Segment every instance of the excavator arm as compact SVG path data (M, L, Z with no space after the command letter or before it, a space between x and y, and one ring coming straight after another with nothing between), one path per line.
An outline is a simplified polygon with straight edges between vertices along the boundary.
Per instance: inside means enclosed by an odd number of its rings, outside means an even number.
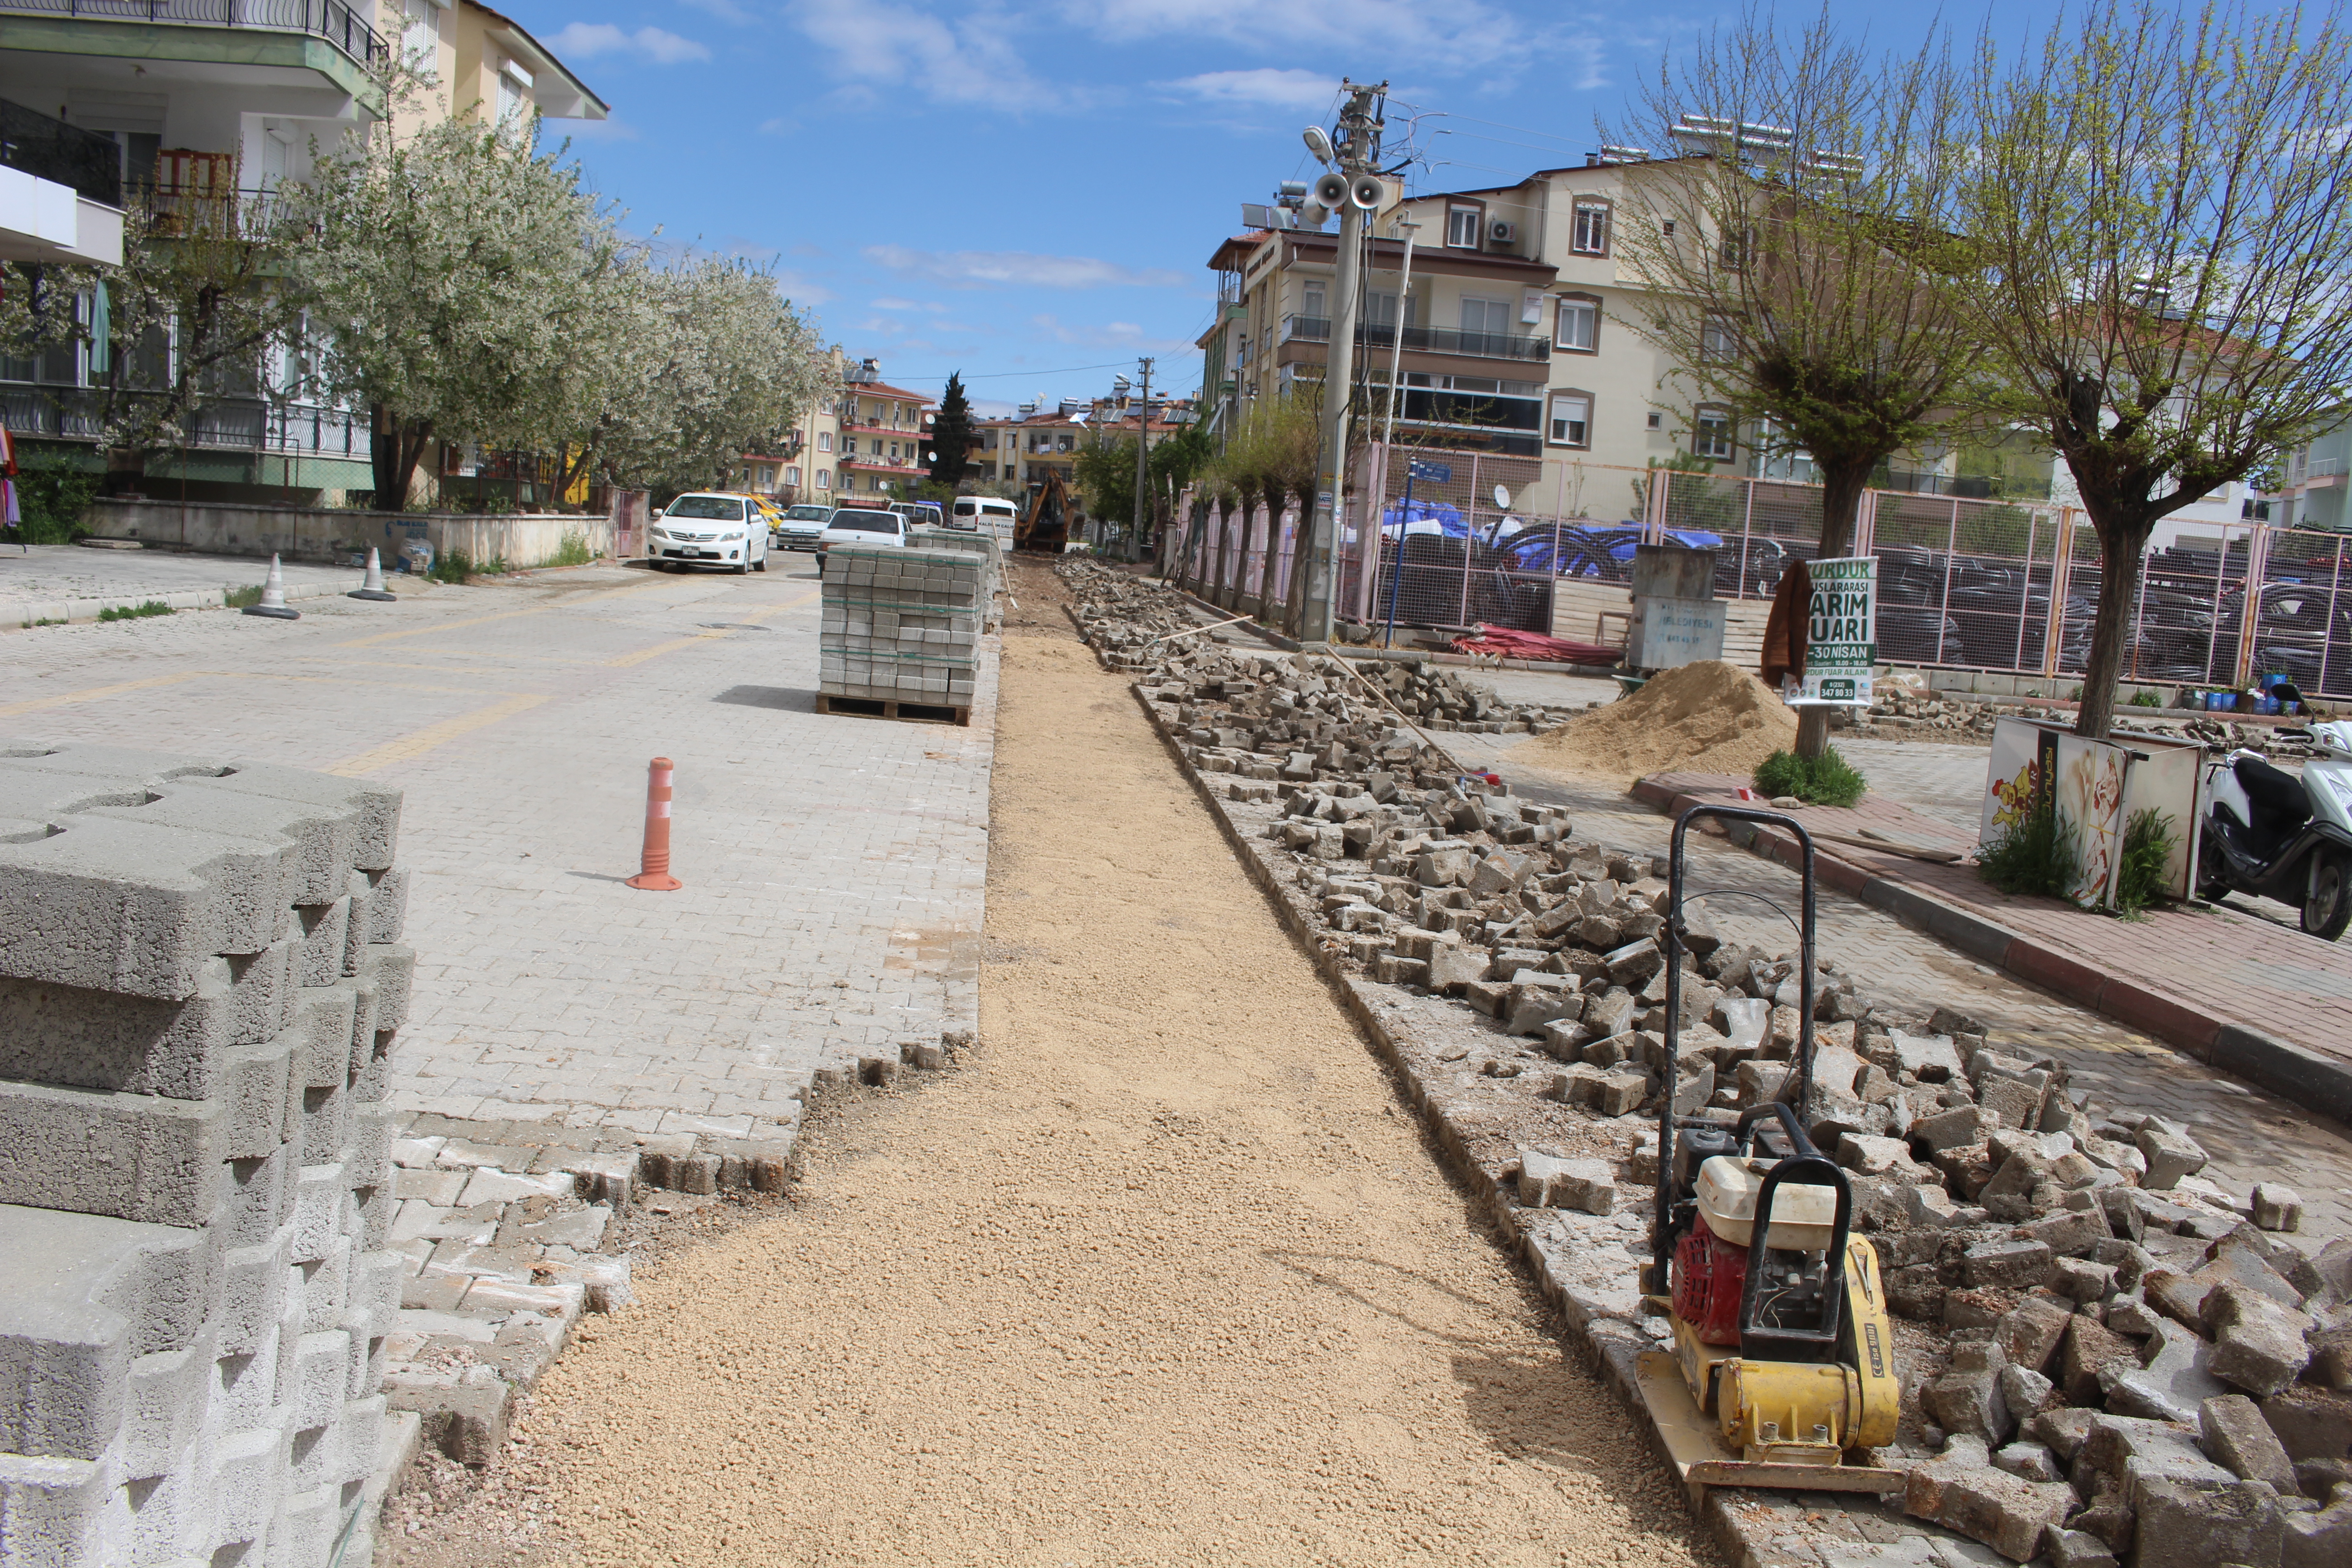
M1069 497L1058 471L1049 469L1047 477L1015 527L1015 549L1058 554L1063 551L1068 534Z

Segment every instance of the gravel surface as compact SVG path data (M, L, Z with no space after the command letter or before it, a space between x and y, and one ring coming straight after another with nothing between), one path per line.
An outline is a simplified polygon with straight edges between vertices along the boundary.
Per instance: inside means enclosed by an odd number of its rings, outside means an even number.
M1713 1559L1625 1411L1563 1351L1554 1322L1472 1218L1362 1042L1274 920L1122 689L1070 636L1047 574L1024 562L1006 647L994 792L982 1046L961 1070L905 1091L844 1100L803 1134L802 1184L783 1214L719 1235L642 1283L640 1307L593 1325L543 1383L515 1453L509 1511L551 1517L535 1547L484 1529L476 1551L417 1554L437 1563L1700 1563Z

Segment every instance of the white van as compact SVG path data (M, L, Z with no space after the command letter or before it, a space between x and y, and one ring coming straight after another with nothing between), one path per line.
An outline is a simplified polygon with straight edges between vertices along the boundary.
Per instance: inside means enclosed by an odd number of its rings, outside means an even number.
M1001 546L1010 550L1013 544L1019 510L1013 502L995 498L969 496L954 500L947 526L966 531L989 531L993 532Z
M683 570L693 564L720 565L739 574L751 571L765 572L770 531L766 519L754 501L740 496L711 492L680 495L665 509L654 511L648 531L647 554L656 569Z

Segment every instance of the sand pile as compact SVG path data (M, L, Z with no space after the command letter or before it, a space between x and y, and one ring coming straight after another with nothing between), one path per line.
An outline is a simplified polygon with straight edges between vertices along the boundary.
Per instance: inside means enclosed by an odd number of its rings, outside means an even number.
M1630 779L1663 771L1703 772L1746 777L1772 752L1794 747L1798 716L1754 674L1724 661L1699 661L1651 678L1640 690L1612 704L1591 710L1512 750L1510 763L1562 773Z

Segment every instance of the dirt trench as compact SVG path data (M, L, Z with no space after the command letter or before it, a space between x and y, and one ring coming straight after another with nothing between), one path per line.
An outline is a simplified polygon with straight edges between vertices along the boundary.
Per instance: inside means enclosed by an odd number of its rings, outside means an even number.
M1124 690L1072 636L1049 574L1024 563L1003 657L979 1049L964 1068L910 1091L850 1105L810 1131L795 1204L677 1259L644 1283L639 1308L595 1323L546 1378L529 1424L531 1506L549 1521L538 1549L494 1560L599 1563L1681 1563L1713 1560L1622 1407L1565 1352L1538 1301L1480 1231L1370 1055L1242 872Z

